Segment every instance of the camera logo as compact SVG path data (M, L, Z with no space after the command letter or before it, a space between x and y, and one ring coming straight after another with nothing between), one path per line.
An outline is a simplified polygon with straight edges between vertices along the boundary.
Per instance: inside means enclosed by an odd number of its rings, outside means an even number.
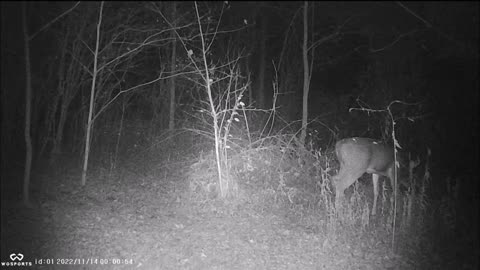
M28 266L32 266L32 262L28 261L23 261L24 257L25 258L23 254L21 253L11 253L9 256L10 261L1 261L0 264L1 267L11 267Z
M20 253L18 253L18 254L13 253L11 254L10 255L10 259L13 261L17 261L15 260L22 261L24 257L24 255Z

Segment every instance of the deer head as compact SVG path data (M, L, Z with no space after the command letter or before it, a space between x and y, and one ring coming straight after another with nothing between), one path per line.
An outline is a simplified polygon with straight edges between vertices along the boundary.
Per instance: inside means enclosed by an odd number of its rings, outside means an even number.
M378 193L378 179L380 175L387 176L390 180L393 189L394 185L394 155L393 148L369 138L347 138L337 142L335 148L337 158L340 164L340 169L337 175L333 177L336 194L336 205L338 206L344 195L344 191L356 181L360 177L365 173L372 174L374 197L372 215L376 215L376 208Z

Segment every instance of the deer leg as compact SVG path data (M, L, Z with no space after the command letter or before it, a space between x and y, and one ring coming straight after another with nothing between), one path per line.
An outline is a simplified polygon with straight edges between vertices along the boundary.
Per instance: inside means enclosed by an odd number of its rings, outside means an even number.
M351 172L347 171L345 166L342 166L338 175L334 177L334 183L336 196L335 201L335 205L338 210L341 205L342 200L343 202L344 194L345 190L352 185L356 180L362 176L363 172L363 170L351 169Z
M394 201L398 195L398 179L395 179L395 177L394 164L387 172L388 176L390 179L392 191L391 200L392 203L393 201L395 206L396 202Z
M372 178L373 186L374 195L373 204L372 215L376 215L376 210L378 194L378 183L379 175L377 174L372 174Z

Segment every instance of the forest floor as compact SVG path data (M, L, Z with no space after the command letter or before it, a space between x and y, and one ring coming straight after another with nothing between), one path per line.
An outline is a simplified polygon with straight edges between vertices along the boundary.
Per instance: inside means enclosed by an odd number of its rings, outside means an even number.
M23 263L32 263L31 269L346 269L426 269L425 264L430 269L475 269L475 265L450 260L447 264L441 256L422 254L399 255L392 252L390 239L386 240L374 229L356 238L325 235L318 227L301 222L291 210L272 207L262 207L251 203L233 204L219 200L200 203L189 199L189 184L184 173L188 166L184 164L173 168L163 168L160 173L146 175L122 170L122 174L110 175L106 170L93 172L85 187L80 187L78 170L64 170L60 173L38 173L34 183L35 208L26 208L5 198L2 203L2 262L10 262L9 254L23 254Z

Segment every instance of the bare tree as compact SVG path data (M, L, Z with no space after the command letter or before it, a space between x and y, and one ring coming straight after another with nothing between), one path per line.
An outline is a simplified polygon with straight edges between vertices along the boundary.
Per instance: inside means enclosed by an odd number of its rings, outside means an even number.
M170 95L169 118L169 130L172 131L175 127L175 112L176 104L175 86L176 88L175 81L175 76L172 76L170 80ZM170 65L172 74L176 68L176 44L177 46L176 39L176 35L175 30L171 30L171 38L173 39L172 44L171 57L171 61ZM172 0L171 5L171 18L172 28L175 29L176 25L176 2Z
M93 115L95 96L95 85L97 77L98 71L97 67L98 61L98 55L100 43L100 33L102 22L102 17L104 2L102 1L100 5L99 15L97 25L96 39L95 50L93 57L94 57L94 63L92 75L92 80L90 97L89 112L87 125L87 129L85 145L85 149L84 162L82 172L81 184L83 187L86 183L86 175L88 166L88 162L90 147L90 140L91 132L93 121L92 117Z
M308 116L308 99L310 80L310 75L308 57L308 1L305 1L304 5L303 22L303 45L302 49L303 55L303 64L304 70L303 75L303 100L302 107L303 105L302 116L302 128L300 137L300 141L302 144L305 142Z
M54 129L51 161L55 160L58 155L62 153L63 137L69 108L74 98L80 90L87 74L82 67L77 61L86 58L88 52L84 47L82 42L81 35L88 31L88 27L89 23L79 17L74 17L71 21L66 23L60 33L60 54L57 73L57 84L52 109L48 111L49 115L47 120L50 125L54 125L58 114L58 120Z
M266 89L265 85L266 67L266 60L267 54L266 56L267 28L267 21L265 17L262 17L261 22L260 40L259 38L260 45L259 60L258 83L258 87L257 104L260 109L264 109L266 106Z
M29 193L30 177L32 158L32 143L30 131L31 121L31 102L32 92L31 77L30 54L30 38L28 34L28 29L26 17L26 4L27 3L23 2L22 7L23 31L24 42L25 64L26 79L25 98L25 141L26 145L25 166L24 170L23 191L23 201L25 205L29 206L30 204Z
M159 82L179 75L175 74L164 77L163 67L168 65L162 63L160 72L150 72L157 77L144 80L146 76L138 77L137 66L151 57L149 53L156 50L172 39L168 25L164 28L151 28L145 21L137 19L144 15L143 9L127 10L130 12L118 12L118 5L107 9L102 6L102 12L106 14L100 16L98 20L95 41L89 40L87 34L83 44L95 43L95 50L92 50L93 70L86 70L92 78L87 129L84 164L82 174L82 185L85 185L88 165L88 158L94 124L102 114L122 96L133 91L144 89ZM135 74L136 80L126 81L127 74ZM115 12L113 16L107 16L107 12ZM85 67L90 65L79 63Z
M51 25L74 9L79 3L78 1L75 5L46 24L33 34L29 36L29 32L27 24L27 10L26 2L22 4L23 37L24 39L25 66L26 78L25 101L25 136L26 150L24 174L23 185L23 200L25 205L29 206L31 205L29 195L30 178L33 152L33 149L31 135L31 124L32 90L32 83L30 55L30 41L38 34L46 29Z

